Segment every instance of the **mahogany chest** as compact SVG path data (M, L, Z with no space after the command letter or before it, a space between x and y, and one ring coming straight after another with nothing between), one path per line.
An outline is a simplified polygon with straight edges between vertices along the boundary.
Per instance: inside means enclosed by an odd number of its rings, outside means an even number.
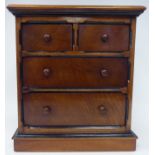
M16 17L17 65L18 95L18 128L13 138L15 151L111 151L128 151L135 150L136 146L136 136L131 130L132 91L133 83L134 55L136 26L136 17L142 13L146 8L142 6L61 6L17 5L9 5L8 8Z

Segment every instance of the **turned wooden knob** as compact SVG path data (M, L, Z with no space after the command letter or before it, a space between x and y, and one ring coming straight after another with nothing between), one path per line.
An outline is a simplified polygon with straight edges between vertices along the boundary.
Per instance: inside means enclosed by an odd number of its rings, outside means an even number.
M51 107L49 106L44 106L43 109L43 114L45 114L45 115L50 113L51 111Z
M108 41L109 37L108 34L103 34L101 37L102 42L104 42L104 43Z
M99 111L104 112L106 110L104 105L99 105L98 107Z
M50 42L52 38L50 34L45 34L44 33L43 38L45 42Z
M48 77L50 75L51 71L49 68L44 68L43 71L44 76Z
M102 69L101 71L101 75L102 77L106 77L110 74L108 74L108 70L106 69Z

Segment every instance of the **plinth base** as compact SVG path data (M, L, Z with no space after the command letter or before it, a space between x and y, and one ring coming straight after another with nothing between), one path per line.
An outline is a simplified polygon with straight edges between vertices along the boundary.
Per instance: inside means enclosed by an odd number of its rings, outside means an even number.
M136 136L133 132L118 134L111 134L113 133L105 134L48 134L44 135L40 134L41 135L31 134L32 135L24 134L19 134L17 130L13 138L14 140L14 147L15 151L28 152L40 152L61 151L134 151L136 148Z

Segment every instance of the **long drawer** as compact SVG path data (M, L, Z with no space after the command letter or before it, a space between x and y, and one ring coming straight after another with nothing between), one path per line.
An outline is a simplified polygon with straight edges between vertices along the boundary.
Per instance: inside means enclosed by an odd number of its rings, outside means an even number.
M127 85L128 75L128 62L127 58L105 58L101 57L87 58L82 57L84 58L75 57L77 58L57 57L36 57L32 58L28 57L30 58L25 58L23 61L23 85L26 87L30 87L53 88L106 88L123 87Z
M124 125L125 121L126 98L124 94L118 93L34 93L30 94L25 94L24 97L24 104L23 102L24 108L24 121L25 125L34 126L56 126L85 125L83 126L92 125L120 125L120 126Z

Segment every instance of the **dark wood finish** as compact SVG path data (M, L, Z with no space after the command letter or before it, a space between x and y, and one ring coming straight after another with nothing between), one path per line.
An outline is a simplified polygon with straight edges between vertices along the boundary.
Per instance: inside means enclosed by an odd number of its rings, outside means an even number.
M135 45L136 29L136 18L134 18L132 19L131 30L133 35L132 34L132 38L133 36L132 41L130 49L130 55L129 59L130 65L130 80L128 82L128 103L129 101L128 112L129 114L127 122L127 129L130 129L131 127L131 120L132 108L132 104L133 84L134 68L134 61Z
M52 151L56 152L65 151L108 151L135 151L136 147L136 139L134 138L125 138L119 137L121 138L117 138L113 137L115 138L50 138L46 139L42 138L41 139L35 138L18 138L14 140L14 143L15 151L26 152L47 152Z
M63 51L72 50L72 25L70 24L30 24L24 24L22 27L22 49L32 51ZM33 41L33 45L32 43Z
M42 93L35 93L33 94L25 94L24 97L24 121L25 125L32 126L53 126L57 125L59 126L68 125L66 126L75 125L85 125L83 126L92 125L118 125L122 126L125 125L125 106L126 102L125 100L125 96L120 93L77 93Z
M88 138L90 137L86 138L42 138L16 138L14 139L14 143L15 151L26 152L40 152L59 151L57 152L64 151L108 151L135 151L136 147L136 138L132 137L126 138L119 137L119 138L112 137L108 138L101 138L103 137L97 138Z
M22 99L22 86L21 71L22 58L21 47L20 40L21 42L20 38L21 22L21 18L16 18L16 60L17 76L17 90L18 96L17 94L18 100L18 128L19 132L22 132L23 130L23 122L21 118L22 118L22 103L21 105Z
M47 127L48 126L41 127L39 128L34 126L32 127L28 126L24 126L23 130L24 131L20 133L23 134L23 133L28 134L34 134L32 135L37 134L61 134L59 133L63 134L66 133L70 134L74 133L79 134L87 133L85 134L91 133L89 134L95 133L93 134L102 133L125 133L130 131L131 130L126 130L126 127L124 126L63 126Z
M23 71L24 69L23 76L23 83L25 87L32 87L53 88L107 88L122 87L127 86L128 74L127 72L128 68L128 63L127 58L27 58L23 60ZM49 71L48 75L45 75L45 70L49 70ZM106 74L102 72L106 70Z
M49 151L134 151L136 148L136 138L135 134L131 133L127 133L125 134L84 134L76 135L78 134L62 135L56 135L58 136L52 135L20 135L16 134L14 137L14 143L15 151L34 151L32 152L40 151L40 152L44 151L48 152Z
M51 52L53 53L46 51L38 51L34 52L26 51L22 51L22 56L24 57L28 57L32 56L30 57L43 56L58 56L62 57L66 56L64 57L68 56L69 58L69 56L80 57L78 56L85 57L89 57L87 56L92 57L96 56L103 57L129 57L130 53L129 55L129 51L117 52L97 52L99 51L93 52L88 52L80 51L76 51L72 52L74 51L57 52Z
M124 51L129 49L129 25L113 25L105 24L107 25L99 24L81 24L79 27L79 50L84 51L120 51Z
M135 150L136 144L136 137L131 131L132 92L133 88L134 59L136 24L136 16L140 15L146 8L143 6L59 6L25 5L10 5L7 7L16 17L16 33L17 55L17 69L18 91L18 131L14 138L14 145L15 151L112 151L120 151Z
M74 15L79 16L77 15L85 16L102 15L102 16L106 15L121 16L137 16L141 14L146 8L143 6L104 6L100 5L96 6L83 6L77 5L73 6L71 5L63 6L59 5L55 6L47 5L21 5L11 4L13 5L8 5L7 7L14 15L19 16L23 16L30 15L28 16L35 15L37 16L42 15Z
M21 19L22 24L23 23L34 23L38 22L43 23L69 23L73 24L86 23L101 23L103 24L108 23L125 24L130 24L131 22L129 17L125 16L117 16L117 17L112 15L110 16L81 16L83 17L79 16L51 16L45 15L47 16L23 16L25 17Z

